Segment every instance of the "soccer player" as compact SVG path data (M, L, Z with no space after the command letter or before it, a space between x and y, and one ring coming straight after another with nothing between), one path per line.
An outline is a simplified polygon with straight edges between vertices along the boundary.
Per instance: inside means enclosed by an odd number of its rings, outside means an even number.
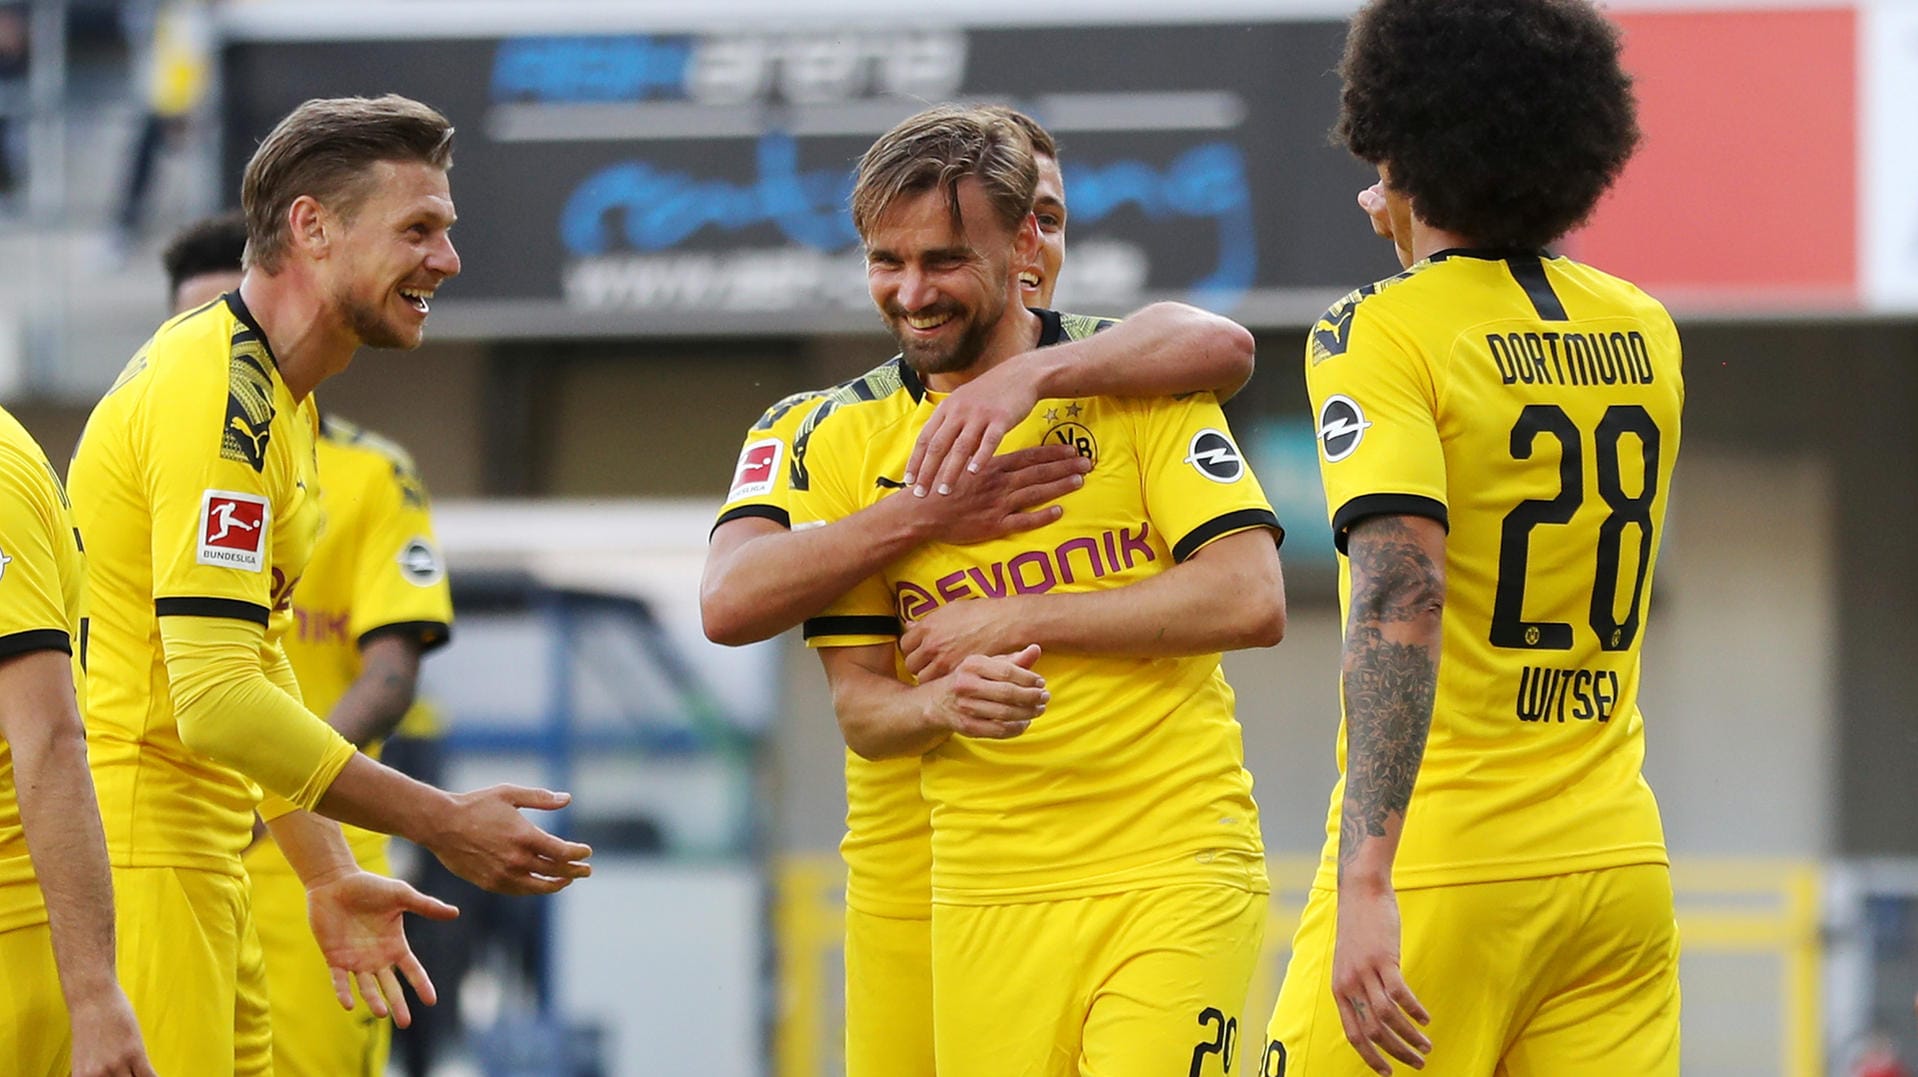
M936 1068L940 1076L1223 1073L1262 932L1267 887L1255 807L1218 651L1277 642L1285 616L1273 514L1233 444L1214 396L1204 392L1181 399L1130 399L1083 394L1044 399L1004 436L1005 445L1071 444L1092 466L1068 513L1032 530L970 545L931 541L903 554L805 624L809 642L820 648L847 745L864 758L918 760L932 821L932 953ZM1093 334L1101 320L1024 308L1016 273L1037 256L1032 151L1014 126L986 112L941 107L911 118L873 144L859 165L852 210L867 251L870 292L902 349L899 360L826 398L796 438L792 478L795 527L845 518L879 500L901 472L937 398L1035 348ZM915 685L898 673L902 628L935 621L967 638L946 673L929 664Z
M424 482L403 448L327 413L322 416L316 454L325 529L294 595L292 630L283 643L305 703L356 746L376 756L383 740L414 707L420 660L450 638L451 597L435 541ZM251 883L254 920L263 947L273 1038L274 1073L283 1077L385 1072L392 1026L367 1012L344 1010L334 1002L318 946L306 924L304 887L276 843L256 840L243 857ZM178 235L163 254L176 315L239 286L246 235L245 217L234 212L199 222ZM384 835L350 826L345 832L357 864L374 874L391 875Z
M1645 621L1680 430L1683 391L1678 334L1663 307L1627 282L1543 250L1585 219L1637 144L1634 101L1615 30L1587 0L1374 0L1356 15L1345 50L1339 139L1379 170L1381 187L1359 197L1409 268L1340 300L1309 334L1306 366L1335 541L1341 553L1343 731L1325 851L1270 1025L1263 1073L1390 1074L1395 1061L1439 1075L1577 1077L1679 1073L1678 955L1672 894L1657 805L1641 774L1645 734L1637 697Z
M559 808L565 795L504 785L458 796L409 780L374 761L304 707L281 643L291 625L291 591L311 559L321 528L312 389L345 367L359 346L416 347L434 290L460 268L448 235L454 216L446 178L452 131L443 116L413 101L391 97L308 101L274 128L248 163L241 194L248 223L247 270L238 290L166 322L137 354L92 414L71 469L74 506L94 567L87 718L89 746L119 898L119 972L160 1072L218 1076L271 1070L267 1014L245 1001L264 998L242 855L256 808L306 886L309 916L344 1006L356 982L373 1013L408 1022L395 970L432 1001L431 985L403 942L401 911L450 917L452 908L357 868L334 818L415 840L468 879L505 892L549 893L588 873L586 847L554 838L523 819L520 807Z
M1217 389L1222 397L1244 385L1253 365L1250 335L1230 321L1176 304L1162 304L1105 333L1043 353L1033 351L1004 365L1030 382L1008 380L999 400L978 391L993 386L974 383L942 404L934 420L952 416L946 453L966 429L984 457L980 473L953 472L951 495L916 498L903 493L849 518L807 532L790 534L788 468L793 434L826 391L780 401L748 432L733 490L713 532L701 595L709 633L724 643L753 642L792 627L884 564L895 545L856 530L883 522L896 511L909 529L897 539L911 546L931 538L989 538L1057 516L1058 509L1038 515L1029 510L1077 487L1087 462L1070 446L1040 447L994 459L985 431L997 425L999 435L1031 409L1039 377L1077 377L1081 388L1119 396ZM919 785L917 760L870 762L847 753L848 834L842 846L848 865L845 959L847 1076L933 1074L930 945L930 819ZM1032 212L1041 242L1038 258L1018 275L1027 304L1048 308L1064 258L1066 210L1056 144L1041 125L1013 109L986 109L1018 126L1031 142L1038 175ZM1071 370L1046 372L1040 360L1075 357ZM941 460L928 457L927 472L937 474Z
M37 444L10 414L0 409L0 971L0 1071L18 1077L154 1077L132 1009L116 978L113 887L76 696L86 658L85 557L62 485Z

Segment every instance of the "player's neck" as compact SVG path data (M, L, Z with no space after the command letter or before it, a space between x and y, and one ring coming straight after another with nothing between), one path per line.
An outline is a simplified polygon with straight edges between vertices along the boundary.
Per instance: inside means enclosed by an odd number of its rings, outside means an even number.
M346 368L359 344L357 338L341 323L312 282L290 268L270 277L256 269L248 271L240 286L241 297L266 338L281 377L295 400L304 400L323 379Z
M1412 218L1413 233L1411 250L1414 264L1445 250L1478 248L1484 245L1463 234L1434 228L1426 224L1415 215Z
M1008 302L1004 312L989 334L979 358L964 370L928 375L925 379L926 387L935 392L949 392L979 377L1012 357L1037 348L1043 327L1041 319L1016 298Z

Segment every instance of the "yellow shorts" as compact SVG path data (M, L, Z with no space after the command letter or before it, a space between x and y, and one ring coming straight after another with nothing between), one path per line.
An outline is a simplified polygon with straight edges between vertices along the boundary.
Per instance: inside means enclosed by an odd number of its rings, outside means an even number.
M68 1015L60 987L48 926L45 922L0 933L0 1009L0 1073L20 1077L66 1077L70 1072L71 1035Z
M1663 865L1640 865L1541 878L1400 891L1402 968L1408 985L1433 1017L1426 1031L1434 1046L1422 1077L1677 1077L1679 1070L1678 942L1669 872ZM1329 984L1335 936L1336 894L1315 889L1308 901L1270 1025L1259 1077L1370 1077L1370 1070L1346 1041Z
M247 878L185 868L113 868L120 977L141 1027L150 1060L158 1073L216 1077L259 1077L272 1074L271 1035L260 946L250 915Z
M309 926L304 885L290 870L264 870L252 876L253 918L265 956L266 984L270 1001L274 1077L376 1077L385 1073L392 1027L386 1019L376 1018L355 989L355 1009L344 1010L334 993L330 971Z
M1236 1056L1241 1015L1263 936L1269 896L1227 886L1205 884L1152 888L1119 895L992 906L935 905L933 916L934 1011L938 1077L1223 1077Z
M932 998L931 920L880 916L847 908L844 952L846 1037L845 1046L845 1077L934 1077Z

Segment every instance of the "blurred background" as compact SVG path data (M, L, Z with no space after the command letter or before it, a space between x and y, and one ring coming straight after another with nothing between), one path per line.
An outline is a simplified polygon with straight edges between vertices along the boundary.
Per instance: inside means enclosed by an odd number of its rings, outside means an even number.
M101 391L166 311L158 248L183 223L237 202L239 168L274 121L306 97L400 92L437 106L458 124L454 190L465 273L437 298L426 345L410 355L369 353L320 392L324 405L407 446L433 489L459 610L453 644L426 663L453 785L510 777L576 789L565 829L596 844L596 877L545 903L467 900L463 934L437 943L436 979L459 981L430 1072L495 1077L691 1074L831 1077L839 1071L841 748L817 664L794 636L728 651L700 635L695 592L705 538L745 429L772 400L863 371L893 353L867 300L844 201L852 159L878 134L931 101L998 101L1030 111L1059 138L1071 235L1057 306L1113 316L1168 296L1231 314L1259 337L1260 373L1227 410L1289 529L1290 634L1278 649L1228 656L1275 873L1270 951L1244 1026L1262 1030L1319 841L1334 768L1338 615L1300 362L1304 330L1335 298L1397 268L1352 201L1371 173L1327 144L1347 3L1340 0L1065 0L992 14L863 0L14 1L0 4L0 399L61 459ZM1918 1070L1918 424L1918 5L1888 0L1616 2L1641 100L1644 148L1568 253L1636 281L1669 304L1687 341L1688 423L1645 657L1650 779L1663 805L1681 899L1687 1075L1893 1077Z

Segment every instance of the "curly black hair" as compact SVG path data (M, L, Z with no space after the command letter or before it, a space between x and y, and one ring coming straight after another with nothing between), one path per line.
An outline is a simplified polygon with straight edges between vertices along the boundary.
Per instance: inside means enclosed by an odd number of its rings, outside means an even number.
M162 261L168 275L170 295L177 292L181 283L187 279L205 273L240 271L247 238L246 219L236 211L203 219L185 228L169 241L162 254Z
M1368 162L1385 165L1392 190L1408 198L1417 217L1435 228L1461 234L1482 247L1541 249L1583 222L1621 171L1640 139L1631 80L1620 65L1619 31L1587 0L1371 0L1353 19L1340 69L1344 85L1333 140Z

